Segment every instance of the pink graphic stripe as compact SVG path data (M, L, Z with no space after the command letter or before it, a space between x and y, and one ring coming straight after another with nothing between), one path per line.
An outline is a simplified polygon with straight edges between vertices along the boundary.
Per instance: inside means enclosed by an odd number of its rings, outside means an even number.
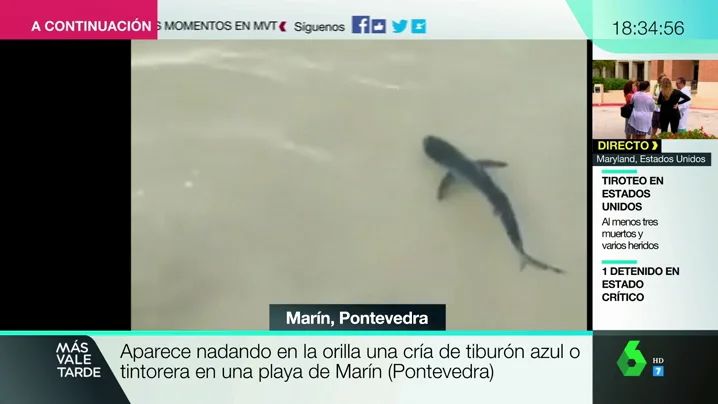
M62 0L0 0L0 39L153 39L157 39L157 0Z

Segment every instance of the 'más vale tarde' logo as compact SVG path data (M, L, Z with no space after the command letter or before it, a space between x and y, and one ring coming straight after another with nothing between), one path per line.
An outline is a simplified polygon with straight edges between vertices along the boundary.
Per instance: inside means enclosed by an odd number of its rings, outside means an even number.
M89 351L88 343L75 340L72 344L60 342L56 349L56 355L59 366L57 368L62 378L101 378L101 368L93 366L92 355Z

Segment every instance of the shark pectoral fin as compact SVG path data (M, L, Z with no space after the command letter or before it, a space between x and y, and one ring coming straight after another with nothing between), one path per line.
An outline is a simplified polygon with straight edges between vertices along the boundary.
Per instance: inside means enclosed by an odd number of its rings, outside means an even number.
M500 216L500 212L501 213L499 208L494 208L493 213L496 216Z
M445 196L446 191L451 184L452 184L456 181L456 177L454 176L452 172L448 172L442 179L439 185L437 192L437 198L438 200L442 200Z
M522 257L520 268L520 271L523 271L525 269L529 262L528 261L525 257Z
M475 163L476 164L480 167L485 168L499 168L508 166L508 163L501 161L492 160L480 159L481 160L476 160Z

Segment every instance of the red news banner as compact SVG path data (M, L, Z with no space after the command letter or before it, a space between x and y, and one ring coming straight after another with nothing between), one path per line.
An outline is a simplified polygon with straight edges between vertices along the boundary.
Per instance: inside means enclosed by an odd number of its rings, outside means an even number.
M157 32L156 28L158 11L157 0L126 0L114 2L91 0L74 0L64 1L42 0L0 0L0 39L115 39L119 40L138 39L157 39Z

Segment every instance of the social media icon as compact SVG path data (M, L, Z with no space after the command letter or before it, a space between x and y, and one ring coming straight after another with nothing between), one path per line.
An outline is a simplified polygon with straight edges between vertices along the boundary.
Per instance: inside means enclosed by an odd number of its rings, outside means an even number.
M394 33L401 33L405 31L407 27L408 21L406 20L401 20L399 21L392 21L392 22Z
M357 34L385 34L387 29L386 25L388 20L384 19L373 19L369 16L352 16L352 33Z
M411 22L411 33L418 34L426 34L426 19L412 19Z
M371 32L371 20L369 16L352 16L352 33L357 34L367 34Z
M386 33L386 20L384 19L374 19L371 21L372 29L372 33Z

